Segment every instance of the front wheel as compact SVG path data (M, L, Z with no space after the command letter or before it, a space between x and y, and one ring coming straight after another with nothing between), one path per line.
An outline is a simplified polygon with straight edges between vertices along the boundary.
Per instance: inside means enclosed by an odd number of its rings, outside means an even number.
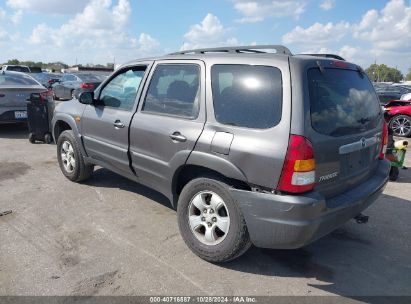
M60 168L63 174L70 180L75 182L79 182L83 181L87 179L91 176L93 172L94 166L86 163L85 162L77 143L72 130L67 130L62 132L57 141L57 156Z
M230 194L228 185L222 182L213 179L205 178L198 178L189 182L183 189L179 197L177 210L180 233L188 247L197 255L203 259L212 262L226 262L232 260L241 255L252 245L249 236L245 220L237 204Z
M394 135L397 136L410 137L411 135L411 117L407 115L397 115L392 118L390 123L390 127L393 132Z

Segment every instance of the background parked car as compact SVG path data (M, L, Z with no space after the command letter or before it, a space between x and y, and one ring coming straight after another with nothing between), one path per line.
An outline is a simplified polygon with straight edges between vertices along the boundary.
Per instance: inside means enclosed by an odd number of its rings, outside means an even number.
M11 71L20 72L29 73L31 72L28 66L20 65L3 65L2 67L2 71Z
M392 101L387 103L384 108L385 112L385 117L390 128L393 132L394 135L398 136L411 137L411 101L405 101L398 100Z
M41 93L44 99L48 99L52 96L47 89L36 80L30 76L24 73L8 71L7 70L0 72L0 123L18 123L27 121L27 100L32 93Z
M409 93L411 93L411 87L400 85L378 84L374 84L374 87L376 91L380 101L380 104L383 105L387 104L389 101L396 100L400 100L403 95Z
M53 84L60 81L63 75L62 74L48 73L35 73L30 75L35 78L38 81L45 87L49 89L51 89Z
M70 99L77 98L82 92L87 91L94 91L95 87L96 89L104 79L104 76L97 75L93 74L64 74L60 81L53 84L52 87L54 94L55 99Z

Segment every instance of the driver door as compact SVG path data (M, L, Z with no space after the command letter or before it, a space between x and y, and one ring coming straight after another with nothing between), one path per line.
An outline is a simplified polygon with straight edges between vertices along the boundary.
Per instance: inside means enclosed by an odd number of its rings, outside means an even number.
M110 78L95 96L96 100L94 105L87 105L82 117L82 132L85 148L88 155L92 158L98 161L104 166L114 171L120 171L129 174L131 173L129 165L128 153L128 139L129 127L133 114L136 110L138 98L140 94L140 85L144 81L147 65L141 65L123 68Z

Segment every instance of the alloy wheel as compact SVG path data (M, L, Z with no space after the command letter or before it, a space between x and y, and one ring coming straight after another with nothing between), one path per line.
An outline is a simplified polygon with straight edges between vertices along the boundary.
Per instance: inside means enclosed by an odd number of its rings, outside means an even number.
M61 157L63 164L64 167L67 173L71 173L75 170L76 162L72 145L69 141L64 141L62 145L61 146Z
M189 205L188 220L192 232L200 242L206 245L216 245L222 242L226 237L230 227L230 219L228 209L225 203L221 197L212 191L203 191L196 194L192 199Z
M394 134L400 136L405 136L409 134L411 130L411 120L405 117L398 117L393 119L391 126L392 129Z

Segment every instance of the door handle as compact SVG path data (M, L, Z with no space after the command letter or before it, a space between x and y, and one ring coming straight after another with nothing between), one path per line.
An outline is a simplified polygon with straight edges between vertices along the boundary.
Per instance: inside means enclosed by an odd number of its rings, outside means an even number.
M116 120L113 125L117 128L124 128L125 126L120 120Z
M184 142L188 139L186 137L181 134L181 133L176 131L175 133L174 131L174 133L170 135L170 138L174 141Z

